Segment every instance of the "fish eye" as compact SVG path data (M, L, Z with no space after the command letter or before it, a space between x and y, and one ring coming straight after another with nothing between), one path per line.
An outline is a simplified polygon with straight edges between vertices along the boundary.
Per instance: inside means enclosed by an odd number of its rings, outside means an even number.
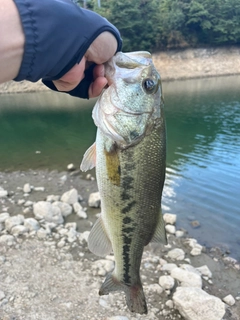
M157 85L154 81L153 79L149 78L145 79L143 81L143 87L144 91L148 94L154 93L158 90L156 90Z

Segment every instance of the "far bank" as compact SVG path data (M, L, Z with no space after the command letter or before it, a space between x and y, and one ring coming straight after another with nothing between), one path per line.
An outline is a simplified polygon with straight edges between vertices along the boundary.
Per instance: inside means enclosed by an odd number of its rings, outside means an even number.
M163 81L180 80L195 78L214 77L240 74L240 47L227 47L223 48L205 48L197 49L175 50L153 53L153 60L156 67L160 73ZM31 83L26 81L18 82L11 81L0 85L0 93L8 93L29 92L49 90L40 81L36 83Z

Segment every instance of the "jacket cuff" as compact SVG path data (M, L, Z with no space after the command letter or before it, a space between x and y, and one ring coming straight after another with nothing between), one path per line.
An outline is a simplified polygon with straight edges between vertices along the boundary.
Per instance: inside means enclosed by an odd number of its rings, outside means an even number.
M118 44L117 52L121 50L122 42L119 31L109 22L104 18L92 11L83 9L78 6L69 0L43 0L39 1L33 0L14 0L19 12L25 36L25 42L23 58L18 76L14 80L16 81L27 80L35 82L43 78L45 82L59 79L72 68L75 64L80 62L85 53L91 44L101 33L106 31L110 32L116 37Z

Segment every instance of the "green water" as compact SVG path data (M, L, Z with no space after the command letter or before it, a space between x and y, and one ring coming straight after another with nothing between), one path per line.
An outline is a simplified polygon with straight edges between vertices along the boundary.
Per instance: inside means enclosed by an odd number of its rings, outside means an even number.
M208 246L218 245L222 247L227 246L234 256L240 260L240 236L239 231L240 219L240 76L227 77L163 83L168 139L167 174L163 197L163 211L177 213L178 217L177 226L185 228L189 234ZM0 96L0 170L11 170L47 168L52 169L65 170L68 163L80 164L84 151L94 142L96 129L91 118L91 114L93 103L73 98L66 95L46 92L42 93L4 95ZM194 230L189 222L194 219L199 220L201 227Z

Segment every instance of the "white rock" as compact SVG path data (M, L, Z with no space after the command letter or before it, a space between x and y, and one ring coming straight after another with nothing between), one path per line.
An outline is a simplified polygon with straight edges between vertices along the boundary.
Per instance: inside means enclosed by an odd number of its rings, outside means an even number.
M171 300L167 300L169 301L165 301L167 302L165 303L168 308L173 309L174 307L173 301Z
M28 231L36 231L41 228L40 227L40 226L37 220L33 218L26 218L24 221L24 226L30 230Z
M4 227L2 223L0 223L0 233L4 228Z
M174 260L184 260L185 256L185 254L183 250L178 248L177 248L170 250L167 255L170 258Z
M218 298L210 295L201 289L199 288L188 288L178 287L176 291L173 296L174 305L178 310L183 317L187 320L221 320L225 313L225 306L223 302Z
M66 217L72 213L72 206L69 204L65 202L57 201L53 202L52 204L55 206L59 207L61 211L62 216L65 217Z
M11 246L15 243L14 238L12 235L4 235L0 236L0 243L3 244L8 244L6 245Z
M0 198L4 198L7 197L8 193L8 191L7 191L2 188L0 188Z
M64 193L61 198L61 201L65 202L71 205L72 205L77 202L78 202L78 193L76 189L74 188L69 191Z
M68 170L71 171L76 169L75 165L72 163L70 164L68 164L67 167Z
M105 270L105 274L103 274L103 276L107 273L111 272L112 270L113 272L114 266L114 262L109 260L101 259L96 261L95 261L92 266L93 269L95 270L99 270L103 269ZM99 272L98 273L100 276Z
M175 224L177 219L177 215L175 214L171 214L167 213L163 215L163 218L166 224L170 224L173 225Z
M73 204L74 212L76 213L79 218L85 219L87 218L87 214L86 213L83 209L79 202L77 202Z
M156 284L152 284L148 285L148 290L150 291L158 294L161 295L163 291L163 289L159 284L155 283Z
M175 279L181 282L181 286L186 287L195 287L202 288L202 281L201 276L195 273L184 270L180 268L174 268L171 272L171 276Z
M160 286L165 290L171 290L173 287L175 283L175 282L173 278L174 277L169 276L165 275L167 276L163 275L165 276L160 276L159 281Z
M77 232L74 228L70 228L66 235L68 237L67 241L68 239L68 242L72 243L72 242L76 241Z
M88 242L88 238L90 233L90 231L83 231L85 232L81 233L80 232L79 239L81 243L85 241L86 242Z
M60 196L56 195L51 195L47 196L46 202L47 201L48 202L52 202L59 201L60 200Z
M236 302L234 298L230 293L228 296L227 294L227 296L223 298L223 301L230 306L233 306L235 303Z
M63 223L64 220L63 219L60 208L51 204L51 203L44 201L40 201L36 203L35 203L33 207L33 212L36 218L40 220L43 219L48 222L53 222L57 224L59 224Z
M25 207L28 207L33 205L33 202L31 201L26 201L24 204Z
M23 188L23 192L26 193L30 193L31 191L31 187L29 183L25 183L27 184L24 184Z
M70 223L66 223L65 226L66 229L71 229L72 227L75 231L77 228L77 223L75 222L68 222Z
M165 226L166 231L170 234L175 234L176 230L175 226L169 224Z
M94 207L99 208L100 206L101 201L100 197L100 193L99 192L96 192L92 193L89 195L88 204L90 207Z
M177 230L175 234L177 238L180 238L184 237L184 231L181 230Z
M0 216L0 223L6 222L4 221L10 217L9 213L5 212L3 213L1 213Z
M177 268L177 265L172 263L168 263L164 264L161 268L161 271L171 272L174 268Z
M201 275L201 272L199 271L191 265L187 264L182 264L181 263L180 268L189 272L196 273L194 274Z
M15 236L23 235L24 234L28 232L28 228L27 228L23 225L16 225L18 226L14 226L11 230L11 234Z
M209 278L212 278L212 273L209 269L208 266L204 265L205 266L202 266L195 269L197 270L202 274L200 275L205 276Z
M191 250L190 254L193 256L196 256L201 255L202 251L202 249L197 247L195 247Z
M43 187L34 187L34 191L39 191L44 192L45 190L45 188Z
M23 205L25 202L25 200L23 199L19 199L17 203L19 205Z
M0 290L0 301L4 299L5 297L5 293L4 292Z
M37 235L39 239L45 239L50 233L48 232L50 231L45 229L41 228L37 231Z
M5 220L5 227L8 231L12 231L11 230L14 226L21 225L24 223L24 216L22 215L19 215L10 217L9 218Z

